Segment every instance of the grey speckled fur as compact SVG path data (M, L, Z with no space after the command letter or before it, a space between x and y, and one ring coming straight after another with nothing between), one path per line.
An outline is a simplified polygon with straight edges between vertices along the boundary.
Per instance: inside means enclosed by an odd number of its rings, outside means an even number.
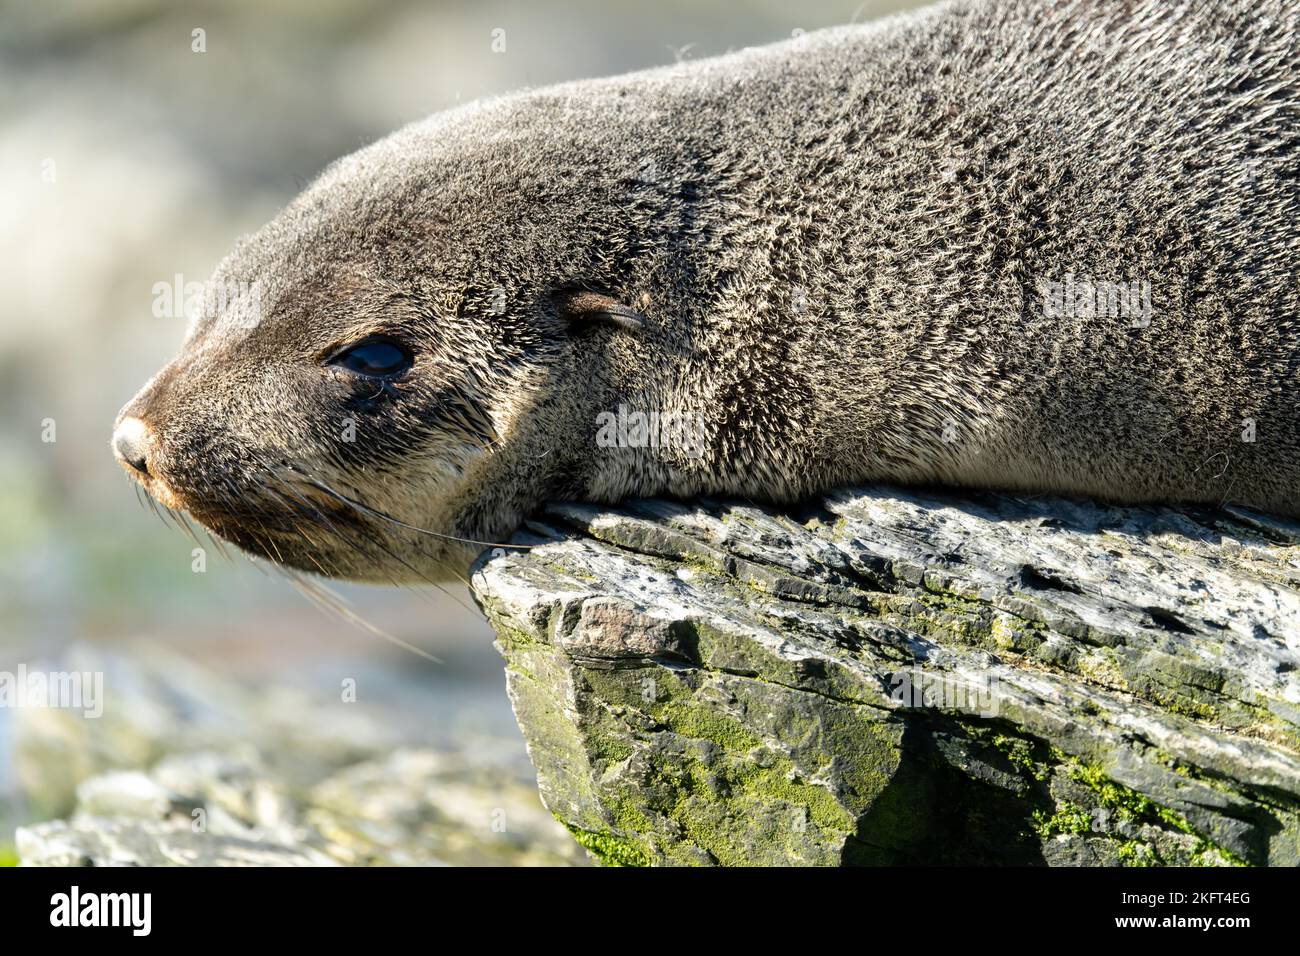
M260 282L260 314L214 313L197 323L183 353L126 409L151 425L150 489L239 543L289 564L352 577L398 579L463 570L473 552L320 496L321 483L413 526L476 539L502 538L544 500L713 492L784 501L837 485L874 480L1081 493L1116 500L1226 501L1300 514L1300 225L1300 8L1293 2L1021 2L947 4L869 25L833 29L707 61L530 91L437 115L340 161L220 267L217 278ZM596 416L618 407L701 416L707 443L697 458L678 448L598 448ZM353 378L321 362L332 351L377 331L411 343L416 366L387 396L368 403ZM1043 289L1067 278L1148 288L1149 320L1050 313ZM644 332L564 320L551 295L573 285L605 292L645 314ZM284 522L284 483L367 541L344 543L304 504ZM356 443L337 441L345 416L357 421Z

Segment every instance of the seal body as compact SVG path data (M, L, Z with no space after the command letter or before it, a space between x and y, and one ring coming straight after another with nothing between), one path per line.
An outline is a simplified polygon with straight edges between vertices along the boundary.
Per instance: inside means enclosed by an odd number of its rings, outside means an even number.
M340 576L392 580L452 575L546 500L713 493L784 502L836 485L882 481L1089 495L1122 502L1231 502L1294 516L1300 487L1300 10L1281 0L1010 2L957 2L864 26L833 29L711 60L526 92L437 115L340 161L219 267L213 285L256 290L199 316L181 353L122 412L117 453L152 493L244 547L290 565ZM379 341L410 361L398 374L370 374L351 346Z

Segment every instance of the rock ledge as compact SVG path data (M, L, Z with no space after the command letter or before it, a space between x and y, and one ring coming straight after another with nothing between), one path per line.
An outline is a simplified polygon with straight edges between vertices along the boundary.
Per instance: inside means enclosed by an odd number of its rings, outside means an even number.
M1057 499L868 489L834 494L787 512L738 503L642 501L611 510L589 505L553 505L516 540L532 549L487 553L475 567L471 586L499 636L512 701L549 809L602 861L625 864L898 864L921 863L1296 865L1300 852L1300 525L1241 510L1121 508Z

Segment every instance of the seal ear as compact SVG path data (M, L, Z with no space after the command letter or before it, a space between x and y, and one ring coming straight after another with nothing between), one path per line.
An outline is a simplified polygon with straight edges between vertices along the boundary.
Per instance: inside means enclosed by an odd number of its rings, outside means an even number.
M638 334L644 330L645 319L639 312L631 307L621 303L611 296L583 289L569 289L554 294L553 301L561 318L574 325L585 325L593 323L607 323L623 330Z

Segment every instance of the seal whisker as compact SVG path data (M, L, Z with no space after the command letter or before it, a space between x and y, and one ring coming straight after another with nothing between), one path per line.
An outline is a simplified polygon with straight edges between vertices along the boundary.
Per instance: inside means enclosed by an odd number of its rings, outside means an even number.
M307 510L284 497L279 490L263 483L261 487L283 502L289 509L310 519L315 516L326 524L331 532L340 540L368 559L373 559L374 555L368 550L360 545L350 536L346 535L322 512L287 486L286 490L304 504ZM323 606L335 611L350 622L363 626L368 631L416 652L429 659L438 663L443 663L438 658L424 653L373 625L349 609L339 605L343 598L319 585L319 590L330 594L337 600ZM464 609L465 605L434 582L430 582ZM389 556L401 563L401 559L376 542L369 542L382 549ZM307 579L286 575L304 585ZM313 554L312 561L320 567ZM329 575L322 567L322 574ZM393 579L395 585L400 583Z
M206 538L212 545L226 562L230 566L234 567L234 561L232 556L221 539L204 528ZM204 485L209 491L213 490L211 484L205 480ZM229 479L223 478L223 482L229 487Z
M292 584L301 594L318 607L336 615L372 635L377 636L434 663L443 664L442 660L392 635L368 621L350 608L345 598L322 585L281 563L274 563L270 566ZM280 493L278 489L259 481L258 485L260 489L274 496L293 512L311 518L298 506ZM374 557L357 545L355 541L341 534L322 512L308 505L325 522L336 536L366 558ZM329 577L332 573L318 560L316 555L310 554L310 559L325 577ZM273 544L268 532L265 536L268 544ZM256 565L261 569L261 562L254 561ZM297 532L304 533L303 528L299 527Z
M340 529L322 512L285 483L284 488L308 508L306 516L325 523L338 538L368 558L374 558L373 554L361 548L351 536L344 535ZM437 582L423 574L416 568L394 553L379 541L372 538L366 542L406 568L426 583L432 586L468 612L473 613L472 609L453 594ZM295 506L281 495L278 490L267 487L268 491L275 495L300 514L304 513L301 508Z
M314 487L337 500L362 512L413 532L438 538L477 546L507 548L519 550L531 550L532 546L480 540L445 534L417 527L371 507L336 490L308 474L290 463L289 468L298 474Z
M318 581L306 577L300 573L287 568L279 569L295 589L319 608L339 616L373 636L378 637L435 664L444 665L445 661L377 627L356 613L348 606L345 599Z

